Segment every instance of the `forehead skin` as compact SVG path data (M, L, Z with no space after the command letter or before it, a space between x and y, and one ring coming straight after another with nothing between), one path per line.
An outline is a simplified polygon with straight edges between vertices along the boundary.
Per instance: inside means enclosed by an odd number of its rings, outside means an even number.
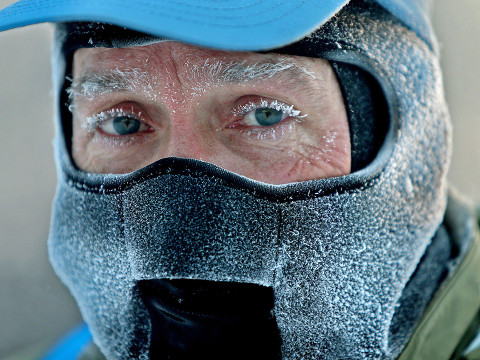
M74 57L74 78L78 79L85 74L105 74L112 70L123 71L127 74L137 71L136 78L137 82L130 82L130 90L151 90L150 96L161 95L175 95L176 90L181 89L195 95L200 92L204 92L215 85L224 85L230 83L238 82L246 84L250 80L267 79L277 75L284 78L303 91L318 83L311 80L324 75L321 71L314 76L310 70L320 67L324 70L327 65L325 60L294 56L284 56L276 54L263 54L243 52L231 52L208 49L171 42L164 42L159 44L130 48L90 48L77 50ZM261 86L266 89L276 86L274 82L264 81ZM170 96L161 100L166 101L170 99L175 100L176 96ZM265 70L262 77L258 70L263 67ZM141 89L140 84L149 87ZM164 89L158 89L159 85L163 85ZM155 90L149 85L155 85ZM235 72L233 76L231 69Z
M74 56L74 79L70 92L73 102L74 131L72 153L77 166L85 171L123 173L135 170L164 157L172 156L192 158L210 162L229 170L254 179L275 184L348 174L350 170L350 146L347 120L340 89L330 65L325 60L274 54L230 52L201 48L174 42L162 42L146 46L127 48L91 48L77 50ZM151 132L122 139L102 136L85 125L92 116L119 106L141 113ZM270 129L238 125L238 107L263 102L269 104L274 100L292 107L302 114L301 119L288 119Z

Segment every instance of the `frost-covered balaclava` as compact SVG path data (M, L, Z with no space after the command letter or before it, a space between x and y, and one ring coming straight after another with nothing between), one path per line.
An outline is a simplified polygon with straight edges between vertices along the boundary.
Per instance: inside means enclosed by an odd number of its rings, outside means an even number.
M79 170L73 165L64 136L65 126L57 126L56 151L59 180L49 241L49 252L54 269L72 292L97 344L108 359L149 359L152 339L161 331L152 315L148 289L166 294L160 312L175 306L175 285L184 283L183 292L196 280L203 284L229 284L241 299L250 299L253 311L256 299L242 296L242 285L248 294L255 285L259 301L271 296L271 313L282 359L391 359L397 356L406 340L396 341L393 327L401 313L405 288L429 246L442 220L446 201L445 175L450 147L448 118L436 54L425 43L387 12L371 4L354 0L319 30L299 43L280 51L327 58L335 64L350 64L373 77L380 87L388 108L384 121L389 124L383 145L369 164L347 176L282 185L260 183L198 160L166 158L133 173L122 175L91 174ZM62 55L57 54L57 83L62 87L66 69ZM240 346L223 358L234 358L243 351ZM169 280L149 287L152 279ZM178 320L178 314L165 314L173 321ZM212 302L221 307L222 301L215 298Z

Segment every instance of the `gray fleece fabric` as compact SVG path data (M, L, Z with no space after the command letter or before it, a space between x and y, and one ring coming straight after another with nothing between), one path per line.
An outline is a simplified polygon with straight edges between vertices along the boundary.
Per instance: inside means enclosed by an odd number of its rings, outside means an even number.
M377 158L365 169L343 177L276 186L253 181L200 161L180 159L165 159L128 175L95 175L78 171L72 164L58 126L56 146L59 180L49 241L49 253L54 269L73 294L97 344L108 359L149 359L150 326L147 311L136 290L138 281L146 279L180 278L254 283L273 288L275 300L273 311L282 337L282 359L391 359L390 327L404 289L442 220L446 201L445 175L448 163L450 130L437 57L416 35L395 21L386 12L360 4L345 8L308 42L330 44L321 56L358 65L374 75L382 87L391 109L390 128L386 141ZM64 66L57 58L58 84L63 82Z

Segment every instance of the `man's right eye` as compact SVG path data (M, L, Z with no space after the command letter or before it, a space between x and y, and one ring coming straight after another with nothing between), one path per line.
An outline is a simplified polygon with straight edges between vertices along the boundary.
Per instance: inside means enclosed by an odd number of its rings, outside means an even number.
M89 132L93 133L99 130L105 135L110 136L126 136L148 131L152 130L151 126L142 121L142 112L135 113L134 111L126 111L122 109L114 109L108 111L102 112L87 118L86 126Z

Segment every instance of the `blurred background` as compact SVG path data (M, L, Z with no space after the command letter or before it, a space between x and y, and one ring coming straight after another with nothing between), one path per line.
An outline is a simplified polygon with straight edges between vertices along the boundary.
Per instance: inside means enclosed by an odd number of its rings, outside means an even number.
M55 171L52 156L51 140L53 136L49 49L51 44L52 28L48 25L43 24L0 33L0 119L5 131L0 142L0 358L29 344L45 341L54 341L81 320L78 310L68 292L53 274L47 259L46 242L49 224L51 200L55 189ZM433 21L441 46L446 93L454 125L454 153L449 176L451 183L473 201L480 202L480 49L478 41L480 34L480 0L437 0L433 14ZM0 0L0 9L14 1Z

